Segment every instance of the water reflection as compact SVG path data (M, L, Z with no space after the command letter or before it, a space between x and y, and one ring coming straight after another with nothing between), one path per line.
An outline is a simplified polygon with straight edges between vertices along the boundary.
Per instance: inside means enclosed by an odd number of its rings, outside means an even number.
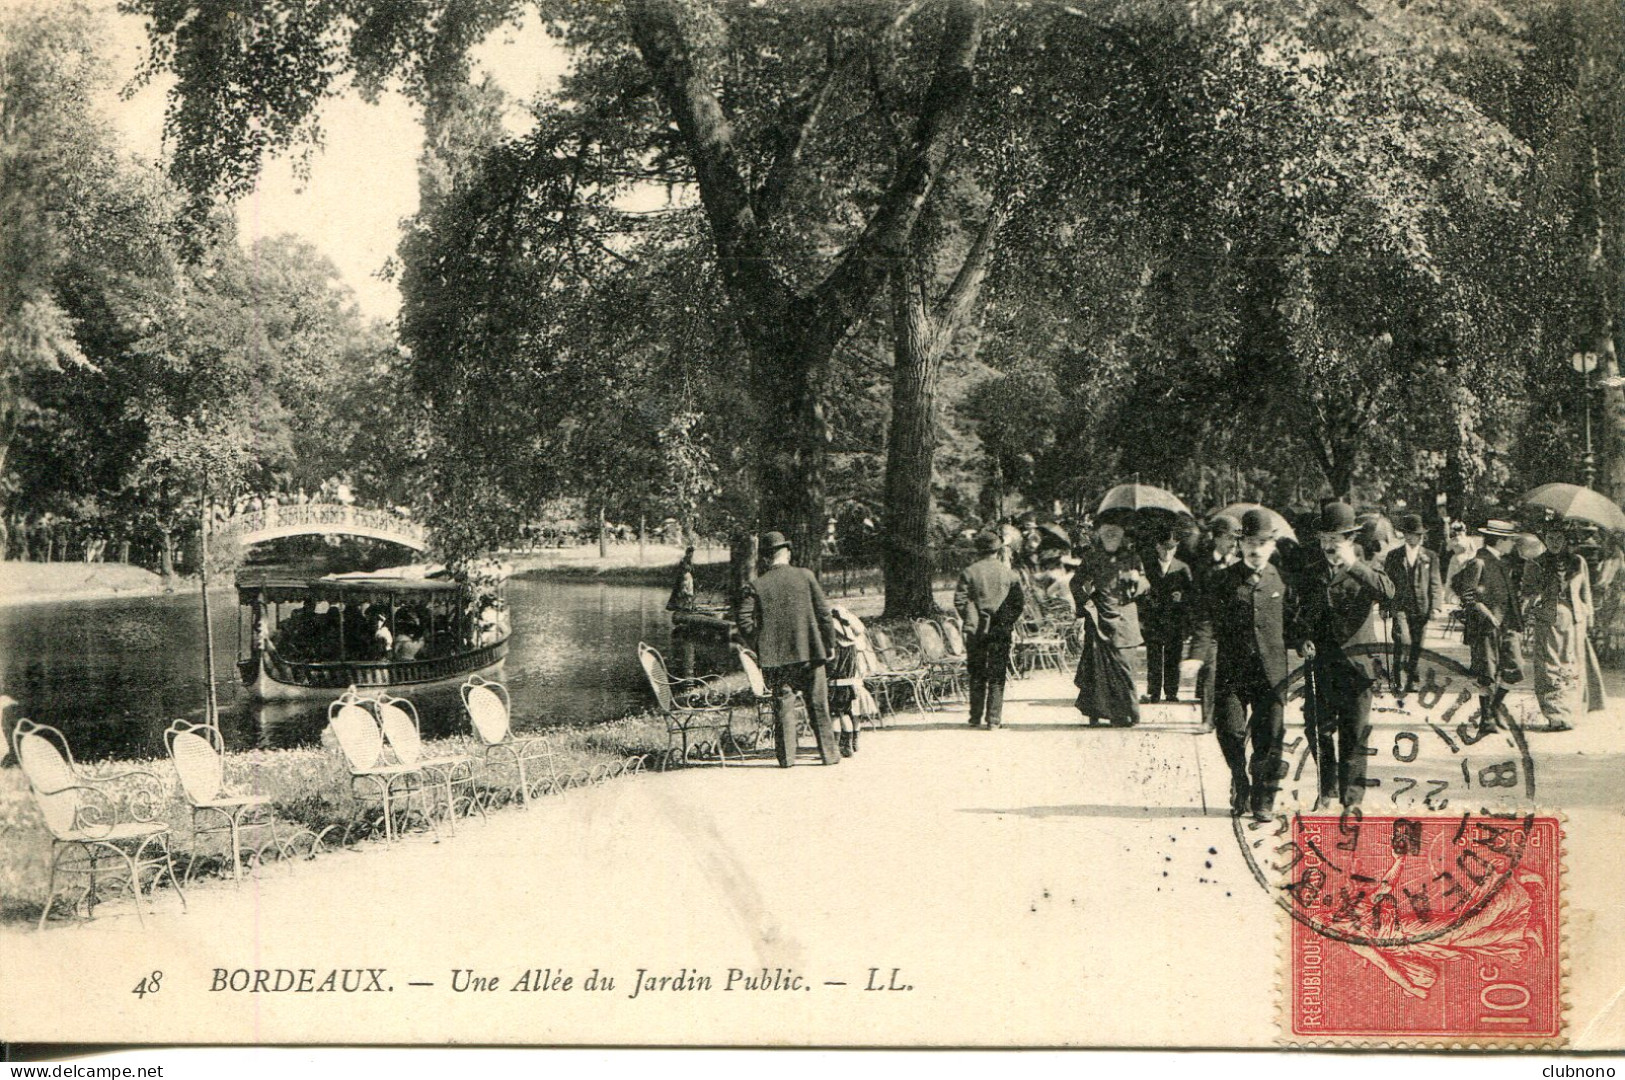
M205 701L199 600L194 594L0 608L0 688L21 702L20 714L63 728L79 758L162 756L162 730L175 718L202 720ZM673 672L709 673L725 669L729 657L716 642L671 641L666 589L567 582L515 580L507 588L515 632L503 673L513 700L516 729L614 718L645 707L648 696L636 658L636 642L647 641L666 651ZM237 678L238 612L231 594L211 596L221 725L228 747L291 747L317 743L326 720L326 701L252 703ZM429 736L467 730L455 686L411 695Z

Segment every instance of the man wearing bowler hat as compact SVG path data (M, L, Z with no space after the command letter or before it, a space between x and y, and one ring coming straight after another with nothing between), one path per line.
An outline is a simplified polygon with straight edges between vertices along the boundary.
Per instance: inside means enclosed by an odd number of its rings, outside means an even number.
M800 692L817 738L823 765L838 765L840 758L829 711L826 664L836 639L828 602L815 576L807 569L790 565L790 543L780 531L770 531L762 536L759 548L770 567L744 591L738 622L742 636L755 642L758 659L773 697L779 766L788 768L795 764L798 732L793 699Z
M1220 585L1224 570L1237 560L1238 523L1230 517L1216 515L1207 525L1207 537L1192 554L1189 563L1192 581L1192 601L1190 613L1190 658L1201 662L1195 685L1204 727L1211 729L1215 722L1215 687L1217 650L1215 636L1216 605L1221 600Z
M1363 528L1351 506L1338 500L1323 505L1315 528L1323 561L1306 571L1300 583L1302 591L1299 637L1311 678L1311 737L1318 769L1320 802L1340 801L1345 809L1360 805L1365 787L1373 677L1350 653L1358 647L1376 642L1374 612L1393 599L1394 586L1384 571L1362 557L1355 538Z
M1405 542L1386 554L1383 568L1395 588L1391 609L1395 661L1395 681L1409 694L1417 689L1418 669L1426 625L1439 605L1442 597L1442 579L1437 555L1424 545L1426 531L1422 516L1409 512L1399 517L1398 526Z
M970 710L969 725L996 729L1002 726L1002 705L1013 631L1026 603L1019 577L1006 565L1004 537L992 530L977 535L975 548L982 557L961 572L953 603L963 621L969 680Z
M1275 550L1276 527L1270 513L1257 508L1242 515L1240 539L1241 560L1218 571L1209 603L1216 646L1215 715L1218 739L1231 774L1231 810L1236 817L1250 810L1261 821L1271 813L1281 774L1281 753L1284 734L1283 697L1287 675L1285 629L1296 602L1279 570L1270 561ZM1250 741L1252 752L1249 762L1247 750Z

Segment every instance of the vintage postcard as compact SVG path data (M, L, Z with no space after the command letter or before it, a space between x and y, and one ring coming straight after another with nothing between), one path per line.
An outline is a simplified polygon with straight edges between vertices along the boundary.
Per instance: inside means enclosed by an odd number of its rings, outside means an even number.
M1625 13L1603 0L1277 3L597 0L426 3L0 0L0 1039L18 1056L41 1044L755 1047L969 1047L1596 1052L1625 1050L1625 323Z

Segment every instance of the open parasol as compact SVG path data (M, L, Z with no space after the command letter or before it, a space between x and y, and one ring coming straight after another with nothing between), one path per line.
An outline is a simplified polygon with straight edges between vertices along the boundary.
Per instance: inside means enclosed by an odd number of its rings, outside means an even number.
M1278 536L1294 541L1298 539L1291 525L1280 513L1256 503L1240 502L1231 504L1214 513L1214 517L1225 517L1235 520L1239 529L1244 513L1253 510L1261 510L1269 516Z
M1189 515L1190 511L1183 502L1170 492L1151 485L1133 483L1118 485L1106 493L1097 511L1097 517L1113 513L1150 511Z
M1520 509L1524 510L1526 519L1557 519L1591 524L1615 532L1625 533L1625 512L1616 504L1598 492L1578 485L1563 483L1549 483L1527 492L1520 501Z

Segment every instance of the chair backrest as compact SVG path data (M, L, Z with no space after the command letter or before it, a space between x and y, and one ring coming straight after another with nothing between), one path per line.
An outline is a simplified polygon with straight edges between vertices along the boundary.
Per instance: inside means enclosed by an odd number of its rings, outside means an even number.
M944 617L937 623L946 641L949 651L955 655L965 655L967 650L965 641L959 621L954 618Z
M935 623L927 619L916 619L914 623L915 633L920 646L921 653L924 658L931 661L939 661L947 658L948 650L941 631Z
M194 804L214 801L220 797L224 788L224 763L219 731L211 726L176 719L164 733L165 742L188 800Z
M465 708L477 737L487 746L495 746L507 740L510 730L510 700L504 685L476 675L462 686L461 693Z
M736 643L733 648L738 657L741 668L746 675L748 684L753 695L760 700L770 696L757 656L749 649Z
M373 703L379 725L388 744L403 765L415 765L423 758L422 744L417 713L411 702L405 699L381 694Z
M384 744L378 721L365 698L361 697L352 686L329 707L329 723L352 772L374 769L382 762Z
M23 718L13 731L15 753L48 828L56 837L65 838L76 829L81 797L77 788L81 783L72 761L72 756L64 737L57 729Z
M661 711L669 715L674 710L674 702L671 690L669 675L663 658L659 652L642 642L638 643L639 659Z

